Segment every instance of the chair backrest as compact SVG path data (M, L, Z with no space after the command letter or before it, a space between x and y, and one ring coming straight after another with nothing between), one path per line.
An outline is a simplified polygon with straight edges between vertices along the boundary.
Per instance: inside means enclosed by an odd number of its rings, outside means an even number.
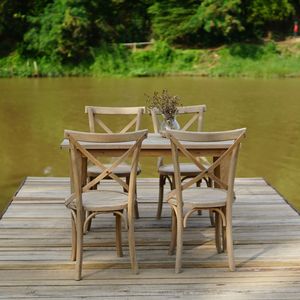
M142 115L145 111L145 107L104 107L90 106L86 106L84 112L88 114L89 126L90 132L95 132L100 131L95 129L97 124L101 132L111 133L115 132L101 119L104 115L128 115L128 116L132 115L133 117L128 124L126 124L124 128L119 133L124 133L130 131L128 130L135 131L140 130L141 123L141 119Z
M236 130L216 132L193 132L181 131L167 130L166 135L171 140L172 154L172 158L174 166L175 180L175 189L171 193L176 194L177 204L183 206L182 191L196 183L204 177L209 177L221 188L227 191L227 203L229 204L233 201L234 193L233 189L238 155L240 143L245 136L246 128L236 129ZM212 143L209 149L219 149L219 143L227 141L232 143L219 157L208 166L203 164L188 150L182 144L180 141L199 142L206 142ZM179 152L192 161L199 169L199 174L188 181L182 183L180 178L180 173ZM223 177L227 178L226 182L220 178L217 177L214 172L216 168L226 161L228 163L227 174Z
M109 177L119 183L130 195L134 195L135 191L136 177L140 150L143 141L147 136L148 130L143 130L134 132L110 134L104 133L92 133L75 131L65 130L65 138L69 139L70 151L71 156L72 176L74 183L74 193L66 200L65 204L68 206L76 198L76 207L82 207L81 196L82 193L87 191L90 189L104 178ZM94 153L93 149L88 149L84 147L84 143L88 143L90 142L105 143L134 142L128 149L120 150L120 155L110 166L105 166ZM94 179L86 184L86 178L81 178L82 169L86 167L86 160L84 164L83 159L87 159L97 166L103 171ZM131 158L131 169L129 186L123 179L114 174L114 169L130 156Z
M206 105L195 105L193 106L180 106L176 109L178 109L177 115L191 115L191 117L184 125L180 124L181 128L181 130L185 131L189 129L192 125L196 123L196 130L199 131L203 131L204 113L206 110ZM159 121L159 117L162 113L156 108L152 108L150 111L151 113L154 131L155 133L159 133L159 127L160 122Z

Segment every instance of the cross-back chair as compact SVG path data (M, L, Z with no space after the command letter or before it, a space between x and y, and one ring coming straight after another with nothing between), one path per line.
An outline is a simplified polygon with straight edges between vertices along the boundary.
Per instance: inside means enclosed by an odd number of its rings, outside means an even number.
M80 132L65 130L65 138L69 139L72 176L74 185L72 194L65 202L66 206L71 209L72 225L72 248L71 259L76 262L75 267L77 280L81 280L83 248L83 233L88 225L90 220L98 214L111 213L115 215L116 219L116 247L118 256L122 256L121 225L123 219L128 226L128 238L131 266L134 273L138 273L138 268L135 251L134 224L134 206L136 195L136 179L139 156L141 145L147 134L147 130L116 134ZM127 149L121 150L120 156L109 166L104 165L95 154L95 150L85 147L86 143L93 142L106 143L127 142L129 141L135 142ZM127 193L121 191L109 190L91 190L92 187L103 179L108 177L116 181ZM131 159L130 170L130 178L129 182L125 181L114 172L122 162L129 158ZM86 166L88 161L90 161L102 170L97 177L86 183Z
M129 131L136 131L141 129L141 119L145 109L144 107L106 107L90 106L86 106L84 111L88 114L89 128L90 132L94 132L116 133L116 130L111 129L111 125L114 125L111 119L109 120L104 120L105 116L123 116L121 122L124 126L118 133L125 133ZM128 185L130 178L130 166L124 162L115 169L115 173L120 177L125 177ZM87 177L88 181L92 181L96 177L99 175L102 170L99 166L93 165L89 165L88 168ZM138 204L136 201L135 206L135 215L137 219L139 216L138 208ZM140 174L141 170L139 166L137 169L137 174ZM105 166L109 166L109 164L105 164ZM128 123L128 118L130 120ZM96 186L93 188L97 188Z
M239 149L240 144L246 133L246 128L236 130L219 132L195 132L167 131L166 136L171 140L172 157L174 168L175 185L173 190L167 195L167 200L172 210L172 234L169 253L173 255L176 246L176 261L175 272L180 273L182 264L181 260L183 244L183 230L187 225L187 220L190 215L195 212L206 209L215 213L215 230L216 246L218 253L227 250L230 271L235 271L235 266L233 249L232 226L232 205L235 199L234 192L234 181ZM193 142L207 142L211 143L208 149L214 149L214 143L221 143L226 141L232 144L223 153L208 166L203 164L188 150L181 144L181 140ZM179 154L189 158L198 169L198 175L183 183L181 180L181 165L179 162ZM204 178L205 175L217 184L219 188L207 187L192 187L192 185ZM221 174L221 179L216 175L221 165L227 163L227 167L226 174ZM216 150L220 148L215 146Z
M195 105L193 106L186 106L178 107L177 115L186 115L190 118L184 121L186 122L181 126L181 130L185 131L190 130L193 126L195 129L195 131L203 131L204 114L206 110L206 105ZM159 194L157 212L156 218L160 220L161 216L163 203L164 191L164 187L168 179L168 181L172 190L174 187L174 169L173 164L164 164L163 159L159 157L158 162L159 184ZM197 176L199 172L198 168L194 164L188 163L181 163L181 169L182 181L188 178ZM154 107L151 111L152 120L155 133L159 133L159 128L160 124L159 117L161 114L159 110ZM206 181L207 185L212 185L211 181L205 177L203 179ZM210 215L211 222L213 225L213 219ZM199 185L200 181L195 184Z

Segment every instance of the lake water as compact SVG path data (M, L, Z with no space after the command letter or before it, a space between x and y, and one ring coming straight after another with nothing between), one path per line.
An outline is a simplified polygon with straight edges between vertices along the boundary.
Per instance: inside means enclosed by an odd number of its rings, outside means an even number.
M195 77L163 77L159 78L107 78L103 79L87 78L25 79L0 79L0 136L1 140L0 155L1 166L0 177L0 211L4 208L22 181L27 176L68 176L68 151L60 150L59 145L63 137L63 129L88 130L87 116L84 112L84 105L113 106L130 106L145 105L145 93L151 95L155 91L161 92L165 87L169 93L179 95L185 105L207 104L204 130L224 130L244 127L248 127L248 134L241 150L237 175L243 177L263 177L283 195L295 207L300 210L300 79L211 79ZM155 167L155 159L149 158L142 161L142 176L156 176ZM145 115L142 126L152 129L150 117Z

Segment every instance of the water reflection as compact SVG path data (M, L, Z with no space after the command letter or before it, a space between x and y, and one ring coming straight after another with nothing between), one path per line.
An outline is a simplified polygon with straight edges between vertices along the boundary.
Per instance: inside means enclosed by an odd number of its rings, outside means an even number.
M65 129L88 130L87 117L84 113L84 105L123 106L145 105L145 94L152 94L154 90L168 89L170 93L179 95L185 104L206 104L208 109L205 118L205 130L216 130L231 129L244 126L248 128L248 136L241 152L238 171L238 176L253 177L263 177L274 186L300 210L300 204L298 183L300 179L300 158L299 154L300 144L300 121L299 117L300 105L299 101L300 87L298 79L272 80L221 79L210 79L194 77L172 77L166 78L101 79L85 78L41 79L0 79L0 132L1 142L0 155L1 159L0 186L1 193L0 208L2 209L25 176L68 176L68 154L58 148ZM155 176L155 159L143 159L143 176ZM143 127L152 128L150 117L146 116L143 121Z

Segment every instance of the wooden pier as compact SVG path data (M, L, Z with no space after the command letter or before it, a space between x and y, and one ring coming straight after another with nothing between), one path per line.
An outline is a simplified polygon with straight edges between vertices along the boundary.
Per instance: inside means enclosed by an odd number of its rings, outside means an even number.
M165 204L161 221L155 218L157 202L158 186L157 179L138 179L138 197L141 218L136 221L136 240L140 274L135 275L131 272L127 245L127 233L123 231L123 237L125 254L123 258L116 257L114 245L114 218L108 215L99 216L93 221L92 229L84 238L83 281L74 281L74 263L70 261L70 212L64 206L64 199L69 193L69 178L46 178L28 177L16 195L0 221L0 299L184 299L300 299L300 217L273 188L260 178L245 178L236 180L236 193L237 199L234 205L234 244L237 272L228 271L226 254L217 254L214 242L214 230L211 226L206 211L200 216L196 214L189 219L188 226L184 235L183 272L179 274L174 273L175 257L167 254L170 237L170 208ZM111 182L103 183L103 188L109 187Z

